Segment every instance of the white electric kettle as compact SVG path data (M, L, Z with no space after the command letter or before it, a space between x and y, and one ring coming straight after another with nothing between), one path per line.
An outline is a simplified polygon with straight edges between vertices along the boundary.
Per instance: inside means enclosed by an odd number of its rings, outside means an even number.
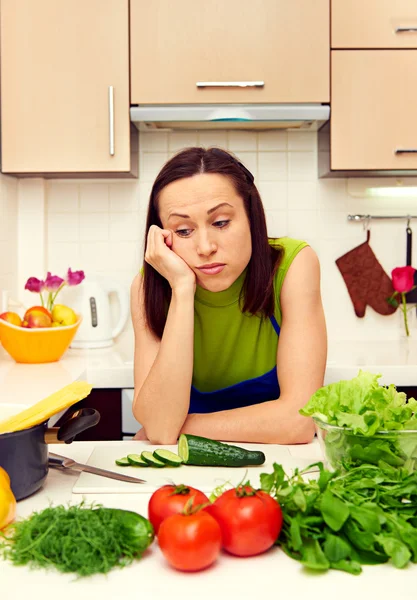
M70 347L75 348L104 348L112 345L114 340L122 331L129 316L129 295L127 289L117 283L95 280L83 281L80 285L64 289L62 300L76 312L82 315L82 321ZM118 298L120 312L118 322L113 325L110 296L113 292Z

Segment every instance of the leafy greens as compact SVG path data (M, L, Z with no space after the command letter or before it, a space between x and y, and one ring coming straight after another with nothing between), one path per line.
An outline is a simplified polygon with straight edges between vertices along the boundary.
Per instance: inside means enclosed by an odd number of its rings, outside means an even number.
M392 466L404 466L411 472L417 468L417 401L413 398L407 399L405 392L398 392L393 384L386 386L379 385L378 380L381 376L360 370L358 376L350 380L344 380L324 386L317 391L300 411L301 415L313 417L318 425L319 439L323 440L326 457L332 467L346 469L365 463L378 465L381 460ZM407 433L401 434L406 429Z
M410 562L417 562L417 473L410 474L404 469L396 468L381 462L380 466L363 465L344 473L327 471L321 463L317 463L320 470L318 480L304 481L302 471L295 470L292 476L286 475L281 465L274 463L273 473L261 475L261 489L273 495L280 505L283 513L283 527L277 542L289 556L299 561L307 568L319 571L335 569L357 575L361 573L363 565L391 562L396 568L403 568Z

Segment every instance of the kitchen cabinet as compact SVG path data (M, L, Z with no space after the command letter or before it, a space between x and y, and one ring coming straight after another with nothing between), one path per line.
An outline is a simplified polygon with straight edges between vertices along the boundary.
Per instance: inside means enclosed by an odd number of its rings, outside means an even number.
M376 171L387 174L409 170L408 174L417 169L417 50L334 50L332 54L332 66L331 70L332 88L330 141L331 169L350 171Z
M262 0L256 2L249 0L178 0L169 3L165 0L131 0L130 30L131 44L131 104L235 103L329 103L329 55L330 5L329 0Z
M1 118L2 172L11 174L55 176L67 175L134 176L136 165L135 157L137 140L134 126L131 134L129 115L129 0L73 0L69 2L60 0L1 0Z
M331 0L331 48L359 49L368 48L417 48L417 3L413 0Z

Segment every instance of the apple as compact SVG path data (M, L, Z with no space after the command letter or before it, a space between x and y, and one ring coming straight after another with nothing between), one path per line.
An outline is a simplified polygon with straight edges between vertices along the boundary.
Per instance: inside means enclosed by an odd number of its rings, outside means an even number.
M52 323L52 318L42 313L37 313L33 312L28 315L27 323L29 328L39 328L50 327Z
M52 314L52 321L59 324L61 326L67 326L72 325L76 323L78 319L76 313L69 307L61 304L57 304L53 307Z
M20 317L17 313L8 311L1 314L0 313L0 318L12 324L17 326L21 326L22 321Z
M50 327L52 322L52 318L51 314L48 310L41 306L33 306L28 309L25 313L23 320L24 323L27 323L26 327L31 328L39 328Z
M25 313L23 319L24 321L28 321L28 318L31 313L42 314L46 315L52 319L50 311L45 308L46 307L40 306L31 306Z

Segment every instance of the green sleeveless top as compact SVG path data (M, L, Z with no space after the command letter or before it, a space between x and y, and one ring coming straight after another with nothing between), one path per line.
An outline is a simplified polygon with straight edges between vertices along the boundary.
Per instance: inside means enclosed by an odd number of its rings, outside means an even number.
M228 387L240 382L261 376L271 370L276 364L278 337L270 320L256 315L244 314L240 311L239 296L246 273L246 271L227 289L221 292L211 292L197 285L194 306L194 359L192 385L202 392L209 392ZM282 320L280 294L285 276L293 260L300 250L309 244L305 242L286 237L270 240L283 248L284 252L274 280L275 302L275 317L280 327Z

